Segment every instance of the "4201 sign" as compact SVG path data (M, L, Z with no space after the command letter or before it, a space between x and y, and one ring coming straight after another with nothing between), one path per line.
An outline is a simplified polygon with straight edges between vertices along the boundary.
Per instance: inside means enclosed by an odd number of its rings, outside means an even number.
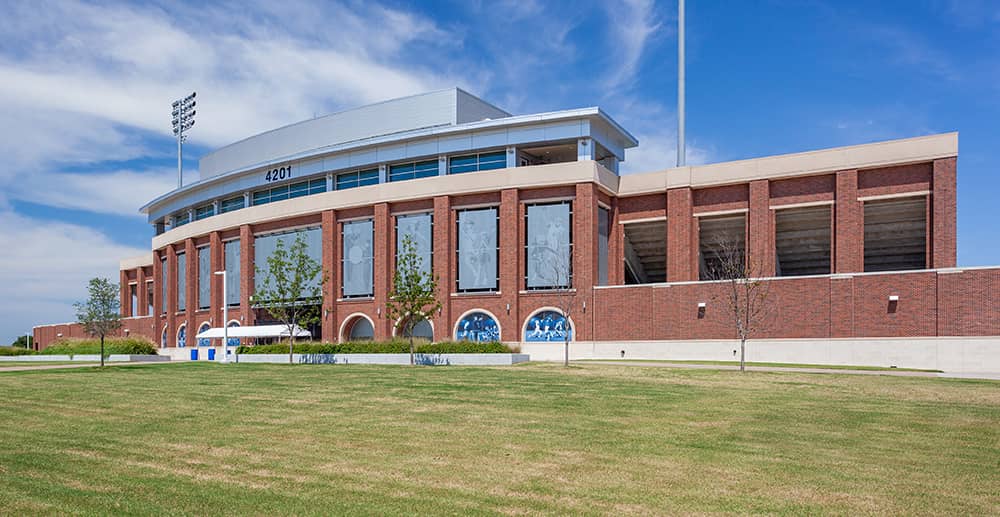
M292 170L291 166L284 166L282 167L275 168L267 171L265 177L265 182L274 182L292 178Z

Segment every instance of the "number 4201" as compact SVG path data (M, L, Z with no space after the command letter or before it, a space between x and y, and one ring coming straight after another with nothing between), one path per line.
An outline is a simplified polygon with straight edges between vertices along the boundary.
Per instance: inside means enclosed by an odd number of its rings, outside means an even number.
M283 166L278 168L272 169L267 172L265 176L265 181L270 182L278 181L286 179L290 179L292 175L291 167L287 166Z

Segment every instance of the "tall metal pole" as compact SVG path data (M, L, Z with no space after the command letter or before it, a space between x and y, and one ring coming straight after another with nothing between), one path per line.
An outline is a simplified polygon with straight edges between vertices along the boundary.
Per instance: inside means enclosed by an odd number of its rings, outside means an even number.
M677 156L677 167L685 166L685 157L686 153L685 144L685 0L678 0L678 133Z
M177 185L179 190L183 185L183 174L182 145L185 138L184 133L194 125L194 119L196 112L194 108L196 105L195 97L197 92L193 92L192 94L185 98L172 102L172 124L174 133L177 139L177 174L178 172Z
M177 130L177 175L177 188L179 189L183 186L182 165L182 132ZM183 120L183 117L180 118Z
M223 342L221 363L228 363L228 312L226 272L227 271L224 270L213 273L216 275L221 275L223 285L222 294L223 316Z

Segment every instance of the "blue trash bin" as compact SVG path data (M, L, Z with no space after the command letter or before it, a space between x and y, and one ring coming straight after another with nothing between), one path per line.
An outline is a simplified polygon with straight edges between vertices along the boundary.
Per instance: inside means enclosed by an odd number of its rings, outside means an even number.
M216 350L213 348L207 349L208 355L207 359L210 361L214 361L215 360Z
M198 359L198 350L196 349L191 349L190 352L190 360L195 361L199 360Z

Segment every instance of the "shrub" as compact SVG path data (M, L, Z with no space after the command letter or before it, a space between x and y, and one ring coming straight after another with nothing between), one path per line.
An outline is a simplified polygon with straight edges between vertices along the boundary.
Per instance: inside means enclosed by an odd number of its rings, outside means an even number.
M55 342L39 353L53 355L95 355L100 353L100 339L63 339ZM156 348L154 344L146 339L129 337L131 338L105 338L105 356L113 354L152 355L156 355Z
M36 354L35 350L16 347L8 346L0 346L0 356L11 356L32 355Z
M312 342L294 343L293 348L293 353L302 354L354 354L377 353L409 353L409 342L402 340L390 341L367 341L336 343L318 343ZM467 341L459 342L422 343L417 346L417 353L435 354L440 353L510 353L511 349L499 342L482 343ZM240 346L237 350L237 354L288 354L288 343L279 343L270 345Z

